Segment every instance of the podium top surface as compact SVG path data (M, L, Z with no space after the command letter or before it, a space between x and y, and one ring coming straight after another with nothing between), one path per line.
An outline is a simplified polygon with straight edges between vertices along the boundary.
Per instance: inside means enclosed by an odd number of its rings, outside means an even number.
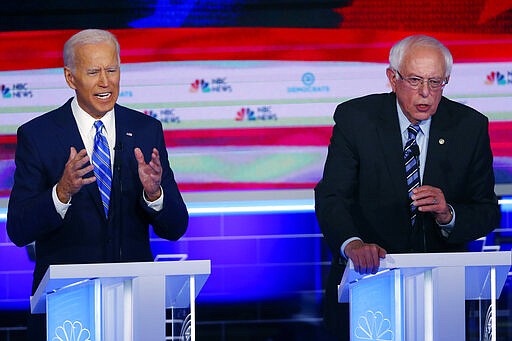
M114 263L69 264L57 265L50 265L42 281L48 277L49 280L62 279L110 278L115 277L135 277L146 276L169 275L193 275L210 274L210 260L193 260L189 261L144 262Z
M497 252L465 252L443 253L419 253L397 254L388 254L380 263L379 272L392 269L400 269L405 276L418 274L434 268L447 267L461 267L465 268L466 278L474 280L472 282L484 280L488 273L491 266L495 267L497 271L498 281L504 283L512 263L512 251L499 251ZM363 278L374 275L361 275L355 271L353 263L349 261L342 278L339 289L339 296L340 302L348 302L348 295L349 285Z
M91 279L114 280L121 281L138 277L155 276L174 277L193 276L197 278L199 289L203 285L211 272L211 264L210 260L189 260L187 261L143 262L115 263L68 264L56 265L50 265L39 285L34 295L30 298L32 312L41 310L41 304L44 304L46 294L66 286L85 280Z
M390 269L399 268L404 270L419 271L440 267L477 267L500 266L511 267L512 253L509 251L502 251L500 252L465 252L443 253L419 253L397 254L389 254L380 262L379 271ZM359 279L365 276L360 274L355 271L353 263L349 261L345 270L345 274L349 276L350 282Z
M511 252L507 251L499 252L465 252L443 253L422 253L400 254L389 254L381 262L381 268L386 269L394 268L398 267L403 268L413 268L424 267L428 268L441 267L448 267L489 266L491 265L498 266L502 265L507 266L511 266ZM352 262L351 266L353 270Z

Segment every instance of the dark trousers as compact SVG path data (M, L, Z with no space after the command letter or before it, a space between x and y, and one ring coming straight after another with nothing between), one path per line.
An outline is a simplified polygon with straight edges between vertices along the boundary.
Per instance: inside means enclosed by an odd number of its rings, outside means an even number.
M47 341L46 334L46 314L29 314L27 324L27 340L32 341Z
M339 303L335 302L331 307L325 309L330 309L324 315L324 320L325 326L329 334L332 336L333 340L344 341L350 341L349 307L348 303ZM335 311L337 313L332 313Z

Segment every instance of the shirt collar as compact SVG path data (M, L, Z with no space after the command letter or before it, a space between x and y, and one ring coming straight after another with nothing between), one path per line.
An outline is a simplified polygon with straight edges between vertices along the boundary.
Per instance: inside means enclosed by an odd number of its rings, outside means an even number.
M399 120L400 128L401 133L407 135L407 129L408 127L411 123L405 115L402 110L398 102L398 100L396 104L397 106L398 116ZM429 136L429 132L431 123L431 118L430 116L427 120L423 120L418 123L420 127L420 132L424 134L425 136Z
M92 135L95 133L94 122L98 119L96 119L90 115L78 105L76 97L74 97L71 103L72 111L78 126L86 131L92 131ZM111 135L115 128L114 115L114 108L105 114L101 119L104 125L104 132L107 136Z

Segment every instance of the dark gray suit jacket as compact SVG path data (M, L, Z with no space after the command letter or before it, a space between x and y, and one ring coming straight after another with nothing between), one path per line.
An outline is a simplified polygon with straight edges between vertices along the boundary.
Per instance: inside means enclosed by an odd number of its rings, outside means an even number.
M334 115L335 124L322 179L315 189L316 212L319 224L333 256L325 304L327 308L326 320L328 324L339 323L336 316L337 302L336 287L339 283L345 266L345 261L340 255L340 248L343 242L351 237L359 237L367 243L377 243L390 253L464 251L468 242L486 235L499 225L500 213L494 189L493 161L488 132L488 121L485 116L466 106L443 97L431 121L428 149L422 184L438 187L442 190L447 202L453 206L456 214L456 223L448 239L442 236L431 214L421 214L412 227L409 216L409 203L403 158L403 148L394 93L371 95L351 100L339 105Z

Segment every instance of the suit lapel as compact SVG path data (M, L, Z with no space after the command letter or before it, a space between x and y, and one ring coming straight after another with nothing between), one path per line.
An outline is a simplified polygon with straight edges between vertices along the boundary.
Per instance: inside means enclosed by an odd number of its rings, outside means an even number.
M423 178L423 183L429 185L442 186L443 172L442 168L449 156L448 147L453 136L450 132L451 122L452 118L449 111L445 110L447 106L443 105L444 100L441 100L437 112L433 115L430 130L427 155Z
M115 109L116 121L116 145L114 165L115 170L114 177L122 177L121 170L124 168L129 168L133 153L134 145L134 128L131 123L130 118L123 107L116 104Z
M57 136L62 147L62 151L66 161L69 157L70 149L73 145L78 152L85 148L84 144L80 135L77 124L72 113L71 104L72 98L67 103L58 110L55 116L55 123L59 132ZM96 183L94 183L82 187L81 190L87 193L92 199L94 201L100 215L104 217L105 216L98 187ZM94 175L91 171L86 177L92 176Z
M78 127L72 113L70 104L72 100L70 100L57 111L54 118L54 122L57 127L58 132L57 135L57 139L59 140L62 147L62 151L66 156L66 161L69 156L71 146L74 146L78 152L84 148L85 148L79 132Z
M397 193L403 193L404 200L407 200L407 185L405 177L405 171L402 151L403 149L396 105L396 96L393 94L390 95L384 104L384 108L379 111L379 119L377 128L378 144L375 148L381 148L384 156L384 161L390 174L390 178Z

